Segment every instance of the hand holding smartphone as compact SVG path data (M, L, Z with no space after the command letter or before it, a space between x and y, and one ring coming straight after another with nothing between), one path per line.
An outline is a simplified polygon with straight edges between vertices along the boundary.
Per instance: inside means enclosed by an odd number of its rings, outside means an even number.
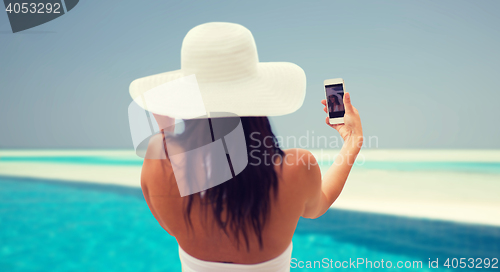
M346 143L348 141L358 148L361 147L363 140L363 135L360 117L358 111L351 103L350 92L345 92L344 85L344 81L340 78L325 80L324 82L326 99L321 101L324 106L324 110L327 114L326 123L331 127L337 130Z
M344 93L344 80L341 78L336 78L334 79L328 79L324 81L325 94L326 100L327 112L329 119L329 123L333 125L334 124L343 124L344 122L345 109L343 101Z

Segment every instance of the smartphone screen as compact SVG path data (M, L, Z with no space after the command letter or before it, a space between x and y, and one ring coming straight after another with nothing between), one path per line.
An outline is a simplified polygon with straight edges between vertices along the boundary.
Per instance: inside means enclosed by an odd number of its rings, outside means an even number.
M344 107L343 100L344 93L343 84L331 84L333 85L329 85L325 86L328 109L329 118L335 118L344 117L345 111Z

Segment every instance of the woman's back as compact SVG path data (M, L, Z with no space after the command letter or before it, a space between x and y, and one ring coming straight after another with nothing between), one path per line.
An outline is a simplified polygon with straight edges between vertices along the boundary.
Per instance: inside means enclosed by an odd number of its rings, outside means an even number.
M281 164L276 161L274 166L278 177L278 193L276 199L271 189L269 196L271 200L268 216L262 232L263 247L260 251L257 237L248 224L249 247L248 251L243 237L240 233L238 248L238 243L232 234L227 235L218 225L210 208L204 209L207 204L202 204L203 193L194 195L192 205L191 219L192 229L185 218L186 198L181 198L172 169L169 165L167 160L154 160L146 159L143 166L142 185L145 197L153 213L164 229L176 238L181 248L190 255L198 259L207 261L246 264L260 263L277 257L289 247L298 221L303 214L306 202L311 193L312 189L308 190L303 177L308 176L320 175L318 164L308 165L294 159L301 156L312 157L308 151L297 149L286 150L283 158L285 163ZM163 144L161 135L156 135L152 142L156 149ZM225 218L225 210L220 217Z

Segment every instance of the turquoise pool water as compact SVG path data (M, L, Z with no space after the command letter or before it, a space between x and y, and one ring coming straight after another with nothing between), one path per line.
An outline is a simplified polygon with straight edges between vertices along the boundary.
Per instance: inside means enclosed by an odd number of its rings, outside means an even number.
M151 214L139 189L117 186L23 178L0 177L0 271L180 271L176 240L161 228ZM337 210L331 210L317 220L301 219L293 239L294 247L292 256L296 263L310 261L320 261L324 258L340 261L361 258L371 261L389 261L395 266L398 261L422 261L423 268L388 269L359 267L339 269L343 271L453 271L442 266L446 258L500 258L500 228L407 218ZM336 269L304 268L293 268L292 271L327 271ZM439 259L439 269L428 268L428 259ZM477 269L481 271L498 271L498 269ZM469 269L457 269L461 272Z

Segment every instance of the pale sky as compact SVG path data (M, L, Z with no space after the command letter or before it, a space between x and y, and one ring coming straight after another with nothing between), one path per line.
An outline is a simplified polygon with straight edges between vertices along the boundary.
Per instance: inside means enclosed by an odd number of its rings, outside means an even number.
M323 80L340 77L344 79L354 105L360 112L365 136L378 138L378 148L500 148L499 108L500 94L500 1L185 1L165 1L83 0L67 14L43 25L16 34L12 34L6 13L0 11L0 148L133 148L126 111L131 100L127 88L134 79L180 68L180 52L182 40L187 32L196 25L213 21L240 23L254 34L260 61L287 61L303 67L307 77L307 94L303 107L293 114L271 118L275 131L282 136L336 136L337 132L325 125L325 117L320 100L324 98Z

